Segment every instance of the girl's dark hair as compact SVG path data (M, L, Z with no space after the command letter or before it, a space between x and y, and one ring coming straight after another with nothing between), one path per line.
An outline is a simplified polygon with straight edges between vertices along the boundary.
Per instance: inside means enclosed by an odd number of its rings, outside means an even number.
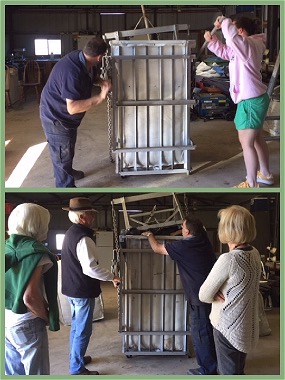
M245 29L249 35L253 35L260 32L260 20L258 19L252 19L248 17L236 15L232 17L232 21L235 22L236 27Z

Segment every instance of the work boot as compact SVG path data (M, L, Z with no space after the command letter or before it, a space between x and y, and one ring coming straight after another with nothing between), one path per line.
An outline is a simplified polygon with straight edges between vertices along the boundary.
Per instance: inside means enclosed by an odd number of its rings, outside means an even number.
M85 175L83 171L79 171L79 170L72 169L72 174L74 178L74 180L79 180L83 178L84 178Z
M91 356L87 355L89 356L84 356L83 360L84 364L85 365L89 365L87 364L91 363L92 360Z
M190 369L187 371L187 375L216 375L219 373L203 374L200 370L200 368L193 368L195 369Z
M195 369L190 369L187 371L187 375L204 375L200 372L199 368L193 368Z
M97 371L89 371L89 370L85 368L85 370L79 373L75 374L76 375L99 375L99 372Z

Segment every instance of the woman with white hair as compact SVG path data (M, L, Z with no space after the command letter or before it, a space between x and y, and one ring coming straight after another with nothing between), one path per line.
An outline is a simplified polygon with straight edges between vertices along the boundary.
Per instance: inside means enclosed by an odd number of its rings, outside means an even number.
M9 237L5 243L5 375L49 375L50 371L47 333L46 326L52 331L59 331L59 315L57 301L57 259L41 242L46 239L50 217L49 211L41 206L30 203L24 203L17 206L11 213L8 219L8 231Z
M258 304L259 284L261 272L261 264L259 251L250 244L256 237L256 229L254 216L245 208L236 204L225 209L220 210L218 214L220 220L218 228L218 235L221 243L228 244L229 252L223 254L219 257L199 291L199 297L202 302L212 303L210 318L213 328L218 364L218 370L220 375L244 375L245 362L247 354L256 346L259 336L259 311Z

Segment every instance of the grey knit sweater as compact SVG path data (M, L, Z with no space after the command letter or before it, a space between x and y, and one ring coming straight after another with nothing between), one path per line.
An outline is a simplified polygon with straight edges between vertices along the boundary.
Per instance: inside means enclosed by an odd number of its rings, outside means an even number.
M235 249L227 253L222 254L214 265L206 280L202 285L199 292L199 297L202 302L212 303L212 310L210 316L211 322L214 328L221 332L232 345L238 350L246 353L252 350L258 343L259 331L258 295L261 270L260 253L255 248L251 247L247 250ZM214 296L219 290L224 294L225 302L214 301Z

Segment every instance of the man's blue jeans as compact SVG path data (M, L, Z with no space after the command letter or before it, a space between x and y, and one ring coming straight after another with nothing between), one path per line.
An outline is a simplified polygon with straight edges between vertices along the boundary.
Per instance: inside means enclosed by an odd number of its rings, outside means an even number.
M52 121L43 117L41 119L42 125L49 147L50 154L53 166L56 187L60 188L64 188L75 187L72 165L75 151L75 147L77 136L77 128L67 128L63 127L59 121Z
M219 375L245 375L244 371L246 358L247 354L238 350L225 338L223 334L216 329L214 329L214 338L215 342L218 361L219 371Z
M92 327L93 313L95 305L95 299L85 298L76 298L68 297L69 302L71 306L71 318L72 316L70 335L70 373L74 375L82 372L85 370L84 361L84 356L86 352L92 332Z
M193 305L189 305L190 310L191 328L191 337L195 352L197 362L199 366L199 370L201 374L206 375L217 374L217 361L214 341L213 334L213 329L209 319L209 315L211 310L211 304L199 305Z
M36 318L25 321L15 327L5 328L5 375L49 375L50 373L49 357L47 332L45 322L40 318Z

